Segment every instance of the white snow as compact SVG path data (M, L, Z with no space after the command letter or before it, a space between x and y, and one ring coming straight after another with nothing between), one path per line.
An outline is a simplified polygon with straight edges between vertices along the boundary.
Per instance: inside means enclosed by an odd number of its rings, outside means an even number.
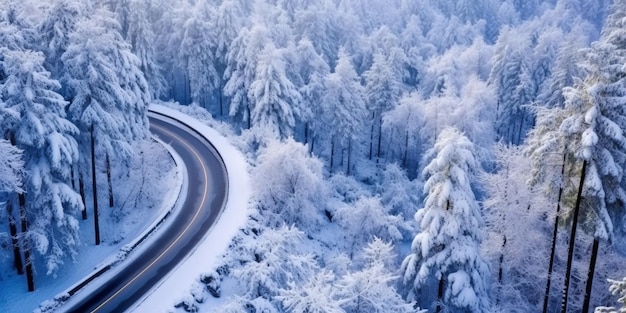
M90 187L86 186L89 220L79 220L83 240L76 263L66 262L60 269L55 278L42 272L35 275L35 292L27 292L25 275L16 275L11 265L11 260L0 257L0 284L2 288L0 295L0 312L31 312L41 304L54 305L52 299L67 293L73 286L94 271L108 264L116 262L123 257L123 251L152 226L147 227L141 221L157 221L172 208L183 186L183 166L175 152L173 156L181 166L176 166L162 145L149 140L140 145L146 166L141 166L140 160L134 161L128 177L123 173L114 173L114 189L120 186L142 186L141 178L146 177L146 188L141 192L142 196L138 199L139 190L131 188L118 190L116 201L120 203L115 209L126 206L135 209L122 211L126 215L114 224L112 214L105 214L111 210L105 203L106 193L102 193L99 197L102 204L101 215L101 230L102 244L96 247L93 243L93 223L91 207ZM100 188L106 191L106 180L99 179ZM125 203L137 200L136 204ZM78 292L74 297L79 297L82 292ZM97 283L97 279L92 284Z
M150 110L168 115L192 127L210 141L220 153L227 169L229 182L228 199L226 206L216 223L188 257L172 271L150 292L129 311L134 312L162 312L171 308L189 293L189 287L193 285L203 273L209 272L218 266L218 257L225 253L232 239L245 222L247 218L248 199L251 192L246 162L243 156L228 140L213 129L193 118L173 109L158 105L151 105Z

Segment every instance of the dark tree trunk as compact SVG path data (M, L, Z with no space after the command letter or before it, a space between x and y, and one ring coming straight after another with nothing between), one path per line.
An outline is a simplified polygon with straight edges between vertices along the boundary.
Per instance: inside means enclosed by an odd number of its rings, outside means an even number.
M112 208L114 205L114 199L112 186L111 167L110 158L108 153L106 153L106 166L107 180L108 186L109 206Z
M553 232L551 247L549 265L546 286L544 297L543 308L542 313L547 313L549 301L549 295L551 287L551 281L553 272L554 264L556 249L556 245L558 233L558 227L560 210L561 208L560 203L562 196L563 188L561 183L558 194L555 218ZM564 153L561 175L561 179L564 180L566 155Z
M403 162L402 164L403 168L407 169L408 155L408 148L409 150L408 143L408 137L409 139L408 129L405 134L405 148L403 158Z
M18 238L17 227L16 221L12 211L13 211L12 202L11 200L7 200L7 210L9 222L9 226L12 246L13 246L14 258L14 264L19 275L23 275L23 263L21 255L19 242Z
M438 288L437 305L436 312L439 313L442 311L442 305L444 290L444 280L442 276L439 281Z
M595 270L595 265L597 260L599 245L599 240L596 236L594 239L592 249L592 253L589 266L586 285L586 289L583 306L582 313L588 313L589 311L590 301Z
M577 229L578 217L582 195L582 191L586 175L587 161L585 160L583 164L580 182L575 205L571 231L568 250L568 255L565 278L562 301L561 308L561 313L566 313L567 311L568 299L569 285L571 274L575 242L576 231Z
M376 114L372 113L372 122L370 136L369 155L369 160L372 160L373 156L373 150L374 134L375 124L374 126L375 119L375 115Z
M79 169L79 191L83 205L82 215L82 219L85 220L87 219L87 210L86 206L85 197L84 182L82 173Z
M348 149L347 166L347 173L348 177L350 175L351 165L351 156L352 152L351 145L352 140L349 140Z
M100 235L99 224L97 190L97 178L96 174L95 153L95 148L94 129L92 124L91 129L91 164L92 176L93 198L94 219L95 239L95 244L98 245L100 244Z
M70 174L71 174L70 180L71 178L71 185L73 190L75 190L75 175L74 171L75 169L73 165L71 168Z
M379 117L378 132L377 152L377 163L379 162L381 154L381 149L382 131L382 117Z
M334 138L332 138L331 141L331 149L330 164L330 168L329 172L332 174L333 173L334 161L334 146L335 148Z
M21 228L22 234L22 248L24 253L25 267L27 279L28 291L31 292L35 290L34 284L34 280L32 264L29 247L29 239L27 235L28 229L27 217L26 213L25 202L25 197L23 193L18 194L20 209Z

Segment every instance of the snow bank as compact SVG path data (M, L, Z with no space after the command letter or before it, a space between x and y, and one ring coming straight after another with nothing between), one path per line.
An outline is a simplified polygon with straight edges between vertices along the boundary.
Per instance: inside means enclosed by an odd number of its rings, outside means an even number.
M240 228L245 224L247 217L248 200L251 193L246 161L242 154L224 137L216 131L195 119L178 111L159 105L151 105L150 110L157 113L163 114L179 121L193 128L200 134L212 143L222 157L228 174L229 186L226 206L216 222L191 253L157 285L128 311L133 312L162 312L172 307L189 293L189 287L199 280L201 275L215 269L218 265L218 258L225 253L232 239Z

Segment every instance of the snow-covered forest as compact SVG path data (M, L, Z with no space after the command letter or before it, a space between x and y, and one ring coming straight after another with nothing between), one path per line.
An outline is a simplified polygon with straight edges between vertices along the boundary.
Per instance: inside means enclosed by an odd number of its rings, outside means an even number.
M624 303L626 268L626 134L626 0L321 0L51 0L0 0L0 156L1 246L3 255L13 263L13 238L38 261L39 274L62 275L58 268L75 257L77 247L92 238L80 238L77 221L92 205L78 189L92 182L92 163L104 170L114 164L127 164L134 157L133 147L147 135L146 105L159 99L210 124L227 135L248 156L253 187L249 222L233 241L219 268L208 268L176 310L219 312L459 312L592 312L618 312Z

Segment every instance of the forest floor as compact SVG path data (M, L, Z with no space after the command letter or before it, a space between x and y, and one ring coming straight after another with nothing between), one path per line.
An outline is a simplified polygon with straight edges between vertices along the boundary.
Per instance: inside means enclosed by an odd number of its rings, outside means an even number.
M18 275L13 267L12 253L7 245L0 246L0 312L33 312L44 301L64 292L91 272L99 265L114 258L120 249L130 242L158 217L163 210L169 210L161 205L168 193L177 183L176 166L166 149L154 140L150 139L139 143L135 149L136 153L129 170L121 166L116 166L113 159L113 186L116 196L114 208L109 208L108 203L106 173L102 171L98 174L101 240L100 246L94 245L94 234L91 189L86 185L88 220L78 220L83 241L74 262L67 260L55 275L46 275L44 261L40 258L36 259L35 292L27 292L26 275ZM2 219L0 229L8 229L6 222Z

